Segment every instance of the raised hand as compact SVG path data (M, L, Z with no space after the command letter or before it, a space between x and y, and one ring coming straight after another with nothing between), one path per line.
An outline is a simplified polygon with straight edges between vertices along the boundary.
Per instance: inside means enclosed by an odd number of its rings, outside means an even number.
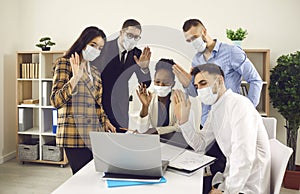
M177 64L176 64L172 66L173 70L173 71L176 76L183 86L185 88L187 88L191 82L192 80L192 76L187 72L180 66Z
M142 53L138 59L137 56L134 56L134 59L136 63L141 67L139 68L145 69L149 67L151 55L151 52L149 47L145 47Z
M190 110L191 108L191 103L187 96L180 90L175 90L174 93L173 97L174 105L174 113L176 118L179 122L180 126L181 125L188 121L189 117Z
M147 86L145 84L141 83L138 87L138 90L137 88L136 92L140 100L143 105L144 106L148 108L152 98L152 93L147 90Z
M83 69L85 64L80 62L80 58L78 54L77 53L76 51L74 56L74 54L71 55L70 61L72 69L73 76L79 79L80 79L83 74Z

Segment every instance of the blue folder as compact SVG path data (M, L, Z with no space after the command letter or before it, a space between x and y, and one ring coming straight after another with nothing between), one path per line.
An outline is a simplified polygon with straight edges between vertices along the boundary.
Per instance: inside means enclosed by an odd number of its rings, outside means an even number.
M106 180L106 181L108 188L119 187L128 186L145 185L154 184L165 183L167 182L165 178L163 176L159 182L149 182L137 181L133 181L117 180Z
M57 109L53 109L52 112L52 130L53 134L56 134L57 126L57 122L58 114Z

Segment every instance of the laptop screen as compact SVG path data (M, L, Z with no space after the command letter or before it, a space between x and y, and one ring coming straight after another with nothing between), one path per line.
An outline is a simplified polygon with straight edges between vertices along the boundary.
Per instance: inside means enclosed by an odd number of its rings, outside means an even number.
M162 176L161 150L159 137L158 135L136 134L113 133L99 132L90 132L90 136L96 171L103 172L111 173L128 174L150 176Z

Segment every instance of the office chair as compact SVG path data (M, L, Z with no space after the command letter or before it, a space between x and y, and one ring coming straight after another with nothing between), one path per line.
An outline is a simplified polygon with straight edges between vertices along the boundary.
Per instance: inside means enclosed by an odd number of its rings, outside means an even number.
M276 139L276 130L277 122L276 118L270 117L262 117L264 125L267 131L269 138L270 139Z
M293 151L292 148L288 147L280 142L276 139L270 139L269 142L270 142L271 156L271 175L270 190L272 194L279 194L286 168L288 162L291 155Z

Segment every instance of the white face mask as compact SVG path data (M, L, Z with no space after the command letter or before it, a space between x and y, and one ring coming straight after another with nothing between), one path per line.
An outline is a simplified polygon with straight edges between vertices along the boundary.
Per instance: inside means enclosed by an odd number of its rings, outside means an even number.
M160 97L165 97L171 92L172 88L172 86L160 86L154 85L154 90L156 94Z
M89 45L87 45L85 50L82 50L82 55L84 60L88 61L92 61L94 60L100 55L101 51Z
M197 89L198 97L203 104L208 105L213 105L216 101L218 97L218 92L215 94L213 93L212 88L214 85L213 83L213 86L205 87L207 88Z
M205 51L206 47L206 43L202 40L201 36L191 42L192 45L196 51L201 53Z
M130 51L136 46L138 41L134 40L134 38L130 39L126 36L124 36L123 39L123 46L126 51Z

